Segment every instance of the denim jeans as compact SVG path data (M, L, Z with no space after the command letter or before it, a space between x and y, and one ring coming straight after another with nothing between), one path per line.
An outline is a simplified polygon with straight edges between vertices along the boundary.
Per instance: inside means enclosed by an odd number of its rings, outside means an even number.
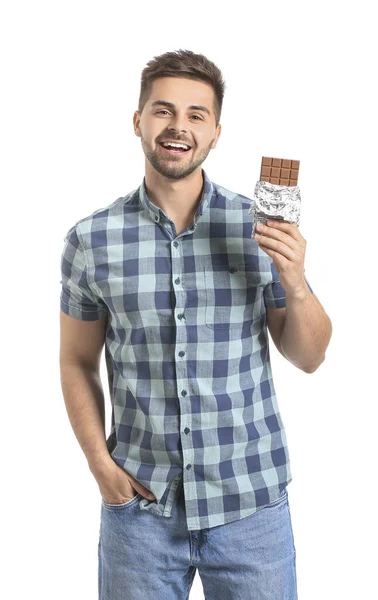
M287 489L283 490L280 497L267 506L248 516L232 522L206 529L189 531L186 526L184 497L182 483L177 502L172 506L172 516L167 518L140 510L139 503L142 497L139 493L131 501L118 505L108 504L101 500L101 519L98 550L98 578L99 600L187 600L197 568L206 600L297 600L296 557Z

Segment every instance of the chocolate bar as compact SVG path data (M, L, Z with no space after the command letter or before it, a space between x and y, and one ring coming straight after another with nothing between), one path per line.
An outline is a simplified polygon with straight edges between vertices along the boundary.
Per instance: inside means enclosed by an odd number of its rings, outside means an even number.
M260 181L266 181L277 185L296 186L298 181L299 169L300 161L298 160L285 159L266 157L262 157L260 176Z
M262 157L260 176L260 180L255 184L254 196L248 213L253 215L253 222L251 238L254 238L257 223L266 224L267 219L278 220L283 220L287 222L299 224L301 201L300 191L297 185L300 161L297 160L281 159L269 157Z

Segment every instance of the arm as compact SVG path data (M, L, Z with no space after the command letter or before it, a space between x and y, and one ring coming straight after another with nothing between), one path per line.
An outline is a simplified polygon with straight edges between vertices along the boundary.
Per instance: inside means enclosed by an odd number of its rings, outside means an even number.
M154 498L153 494L149 496L149 491L133 477L116 464L110 454L106 443L104 395L100 377L100 361L106 333L107 316L91 321L83 321L72 317L60 311L60 368L62 389L69 418L76 437L87 459L89 467L99 486L102 497L109 502L121 503L133 497L133 490L150 499Z
M95 472L112 461L106 444L104 395L100 377L100 360L105 338L107 316L93 321L83 321L67 315L61 309L60 314L60 370L62 391L69 419L77 439L87 459L90 470Z
M332 334L332 323L315 294L311 293L306 285L301 293L293 296L286 295L286 308L267 308L267 324L274 343L284 357L306 373L313 373L325 359L325 352Z
M319 301L309 288L304 276L304 265L306 246L306 241L295 224L286 222L272 222L268 220L266 226L262 225L256 227L263 235L254 235L261 248L272 258L274 267L279 276L280 285L285 294L285 307L279 308L270 307L267 309L269 330L278 349L287 359L299 368L308 373L314 372L325 358L325 351L329 343L332 332L332 325L330 320Z

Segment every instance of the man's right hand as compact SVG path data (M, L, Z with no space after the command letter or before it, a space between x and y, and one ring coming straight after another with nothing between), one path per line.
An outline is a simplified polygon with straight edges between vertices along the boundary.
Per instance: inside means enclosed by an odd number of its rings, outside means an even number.
M149 497L150 491L139 483L136 479L122 468L109 456L109 460L99 468L95 468L91 470L99 486L101 495L104 501L111 504L121 504L129 501L139 493L149 500L154 500L155 496Z

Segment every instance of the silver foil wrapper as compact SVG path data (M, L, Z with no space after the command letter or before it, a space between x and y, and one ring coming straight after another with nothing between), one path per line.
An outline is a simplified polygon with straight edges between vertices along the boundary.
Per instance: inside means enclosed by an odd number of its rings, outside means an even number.
M254 195L248 213L253 215L253 224L251 237L253 238L256 230L256 224L261 223L266 224L267 219L283 220L289 222L294 223L299 227L300 216L301 200L300 191L298 186L287 186L277 185L264 181L257 181L255 186Z

